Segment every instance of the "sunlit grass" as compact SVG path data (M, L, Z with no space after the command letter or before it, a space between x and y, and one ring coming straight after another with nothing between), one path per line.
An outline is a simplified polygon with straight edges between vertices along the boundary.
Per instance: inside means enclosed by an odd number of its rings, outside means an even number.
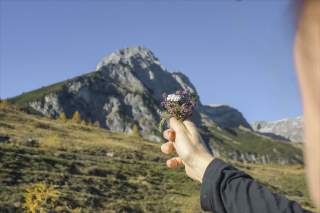
M50 185L54 185L60 194L56 207L68 212L72 210L80 212L104 212L108 211L127 212L200 212L199 193L200 185L186 177L184 169L172 170L166 168L165 162L168 157L160 153L160 144L144 140L140 137L110 132L100 128L68 122L61 122L8 109L0 110L0 135L6 135L10 137L10 142L0 142L0 208L9 209L15 212L21 212L25 204L24 197L25 190L38 183L45 182ZM245 171L274 191L284 194L290 198L296 200L305 207L312 208L308 195L304 177L304 169L302 165L272 165L244 164L237 162L230 162L237 167ZM33 146L28 143L29 138L36 141L39 146ZM224 136L232 138L229 134Z

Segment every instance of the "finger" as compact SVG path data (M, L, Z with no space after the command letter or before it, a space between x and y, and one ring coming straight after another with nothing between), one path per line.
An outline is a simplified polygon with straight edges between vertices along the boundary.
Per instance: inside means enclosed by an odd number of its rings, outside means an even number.
M174 130L176 132L185 131L186 129L182 122L177 120L175 117L171 117L169 120L169 124L170 128Z
M172 129L168 129L163 132L163 137L168 140L170 141L174 141L175 139L175 131Z
M168 160L167 159L166 165L167 163L167 167L172 168L177 168L179 166L183 165L182 159L179 157L175 157L173 158L172 158Z
M166 143L161 145L161 151L166 154L169 154L175 151L175 149L172 141L170 141Z

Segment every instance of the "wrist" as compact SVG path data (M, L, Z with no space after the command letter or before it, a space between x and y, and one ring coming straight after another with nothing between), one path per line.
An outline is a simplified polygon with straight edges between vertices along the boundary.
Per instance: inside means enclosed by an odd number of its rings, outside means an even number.
M207 153L209 154L204 155L200 158L197 160L199 161L198 164L197 172L198 174L198 178L197 178L200 183L202 183L203 177L206 170L208 166L214 158L211 154Z

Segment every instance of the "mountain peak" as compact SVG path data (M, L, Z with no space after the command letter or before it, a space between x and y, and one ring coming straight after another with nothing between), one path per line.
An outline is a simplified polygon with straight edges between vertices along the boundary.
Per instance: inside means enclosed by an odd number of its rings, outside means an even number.
M115 51L102 59L97 66L97 72L93 72L80 76L18 96L10 100L11 103L18 104L26 111L56 118L63 113L69 118L76 112L80 113L81 119L93 123L98 123L102 127L111 131L131 133L153 141L161 141L161 135L157 129L161 118L159 106L163 93L170 94L182 89L188 90L195 93L199 99L199 104L194 111L192 119L199 128L200 132L204 134L207 144L217 156L221 155L236 160L240 160L244 162L269 162L274 159L281 163L302 162L299 150L284 143L275 146L276 151L265 151L265 145L270 144L268 140L257 142L259 134L250 131L251 127L242 114L236 109L226 105L208 106L201 104L199 95L191 81L186 75L180 72L170 72L161 65L159 61L150 50L142 46L136 46ZM294 154L283 157L283 153L288 149ZM246 140L255 137L253 141ZM241 143L244 143L244 148L241 148ZM247 128L244 132L242 127Z
M135 46L118 50L104 57L97 65L97 70L110 78L119 85L122 85L132 91L138 92L142 93L148 91L156 100L161 101L163 93L172 93L180 89L188 90L194 93L197 93L195 88L192 84L188 77L181 73L176 72L172 73L167 70L160 62L153 52L147 48L142 46Z
M143 46L139 45L140 46L133 46L121 49L120 49L109 54L102 58L96 67L96 70L99 70L100 68L109 64L118 64L119 62L132 64L132 60L136 60L146 62L160 64L159 60L155 56L153 52L149 49Z
M163 93L170 94L182 89L187 90L198 96L199 104L194 114L194 120L200 127L203 123L209 125L216 123L222 127L237 128L240 126L251 128L240 112L233 108L224 106L220 107L211 107L202 105L196 89L189 78L181 72L170 72L162 66L160 62L153 52L147 48L142 46L133 46L126 48L117 50L104 57L97 65L97 71L62 82L15 98L15 102L19 100L24 101L28 99L25 105L42 114L52 117L56 117L63 112L70 118L75 111L78 111L83 119L94 122L98 121L102 127L115 131L126 132L132 131L134 125L138 125L140 132L145 138L158 136L155 134L160 119L159 110L159 104L163 97ZM154 138L151 140L158 140Z

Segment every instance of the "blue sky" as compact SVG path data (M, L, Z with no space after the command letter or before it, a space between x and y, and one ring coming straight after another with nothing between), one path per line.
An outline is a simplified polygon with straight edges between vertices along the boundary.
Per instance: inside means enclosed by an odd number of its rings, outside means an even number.
M186 74L197 88L203 104L228 104L240 110L249 121L260 120L272 120L301 115L301 109L299 93L292 56L294 33L293 6L291 0L276 0L210 1L206 0L194 1L132 1L69 0L65 1L36 0L30 1L0 0L0 97L11 97L30 90L92 71L99 60L105 55L119 48L136 45L143 45L151 49L160 60L162 64L170 70L178 70Z

